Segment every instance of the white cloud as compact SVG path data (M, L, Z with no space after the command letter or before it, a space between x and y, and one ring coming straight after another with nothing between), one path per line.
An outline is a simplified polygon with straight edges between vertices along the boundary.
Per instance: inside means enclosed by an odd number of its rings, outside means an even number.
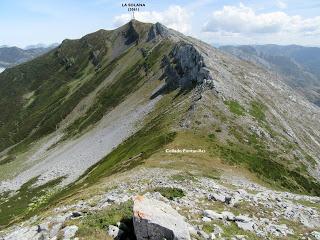
M276 6L281 9L286 9L287 8L287 4L284 2L279 0L276 2Z
M190 18L191 14L184 8L178 5L174 5L163 11L143 11L135 13L135 19L144 22L152 22L150 23L160 22L168 27L176 30L183 33L188 33L191 31ZM131 14L123 14L119 15L114 18L114 26L120 26L128 22L131 18Z
M213 12L209 21L204 25L203 32L226 32L246 34L258 34L262 33L266 34L285 33L305 34L310 35L316 35L320 34L320 16L309 18L304 18L298 15L291 16L282 11L277 11L266 13L256 13L253 9L242 4L238 6L224 6L223 9Z

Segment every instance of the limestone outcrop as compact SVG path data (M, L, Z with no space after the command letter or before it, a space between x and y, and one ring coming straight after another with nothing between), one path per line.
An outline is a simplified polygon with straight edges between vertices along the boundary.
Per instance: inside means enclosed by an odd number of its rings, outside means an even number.
M138 196L134 198L134 205L133 209L134 213L134 218L133 218L135 233L138 240L142 240L146 239L153 240L159 240L163 239L172 240L189 240L190 238L189 232L186 224L182 216L175 210L169 205L165 203L158 200L153 199L149 199L143 196Z

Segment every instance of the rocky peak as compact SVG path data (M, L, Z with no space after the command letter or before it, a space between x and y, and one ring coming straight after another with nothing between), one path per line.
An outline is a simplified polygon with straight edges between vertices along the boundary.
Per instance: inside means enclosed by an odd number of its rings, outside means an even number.
M148 34L148 41L151 41L156 38L160 36L161 37L165 37L169 36L170 33L168 28L161 24L161 23L158 22L152 25Z
M129 45L135 42L139 41L139 36L140 38L138 31L137 33L136 27L137 23L136 22L138 21L132 20L128 23L128 27L127 29L124 33L126 40L125 44Z
M182 40L176 44L170 54L171 61L164 59L165 64L167 64L167 73L172 76L171 78L175 83L174 85L182 89L187 89L203 83L212 78L211 74L209 70L205 65L203 56L194 45Z
M173 49L172 54L176 62L177 69L182 81L181 83L183 86L188 85L194 83L202 83L206 79L211 79L210 73L208 69L206 69L203 56L201 54L196 48L195 46L189 43L181 42Z

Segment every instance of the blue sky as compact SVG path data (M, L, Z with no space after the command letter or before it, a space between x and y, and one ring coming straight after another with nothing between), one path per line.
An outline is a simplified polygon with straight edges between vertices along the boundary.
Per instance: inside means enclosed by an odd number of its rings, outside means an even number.
M266 43L289 44L297 44L315 46L320 46L320 0L262 0L258 1L248 0L239 1L231 0L195 0L191 1L173 0L148 0L146 1L128 1L132 2L143 2L147 6L136 16L137 20L152 22L158 21L168 26L184 33L201 39L210 43L223 44L261 44ZM104 0L0 0L0 45L15 45L20 47L40 43L48 44L62 41L66 38L74 39L99 29L112 29L128 21L130 17L126 9L121 7L122 1Z

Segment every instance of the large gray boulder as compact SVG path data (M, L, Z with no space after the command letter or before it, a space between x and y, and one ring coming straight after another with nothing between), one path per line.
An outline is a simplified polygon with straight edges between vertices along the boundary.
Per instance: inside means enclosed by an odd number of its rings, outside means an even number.
M134 205L133 210L134 212L134 216L133 220L135 233L138 240L164 240L162 239L171 240L190 240L190 236L187 225L182 216L175 210L169 205L163 202L153 199L149 199L143 196L138 196L134 198Z

